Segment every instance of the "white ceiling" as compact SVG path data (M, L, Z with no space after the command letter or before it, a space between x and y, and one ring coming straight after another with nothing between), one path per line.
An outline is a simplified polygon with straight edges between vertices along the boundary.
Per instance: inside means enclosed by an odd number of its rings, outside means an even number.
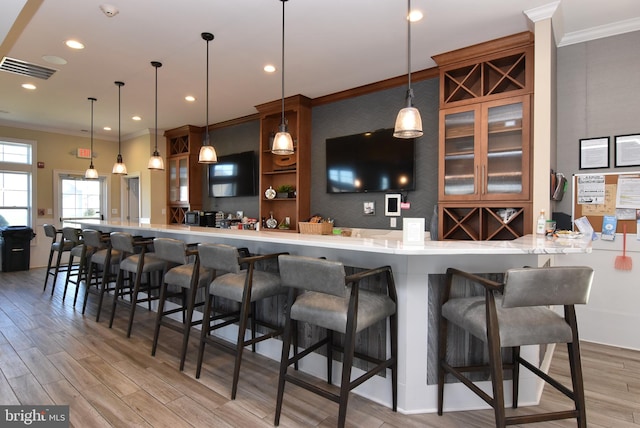
M41 80L0 71L0 123L70 133L86 132L90 125L90 96L98 99L94 107L96 137L117 139L117 79L125 82L122 92L122 135L129 136L154 127L154 87L155 71L149 61L156 60L164 64L158 71L158 129L170 129L186 124L205 125L205 74L206 43L199 34L210 31L216 37L210 44L210 123L216 123L257 113L253 106L281 98L281 50L282 4L279 0L182 0L178 1L140 0L45 0L25 26L14 20L24 5L35 6L42 0L1 0L0 12L0 54L59 70L49 80ZM285 96L301 94L314 98L406 74L407 60L406 2L398 0L292 0L286 2ZM411 8L423 11L424 19L412 25L412 71L435 66L430 56L530 29L531 22L523 12L549 5L550 0L413 0ZM553 25L560 31L558 43L562 45L640 29L640 0L561 0ZM69 37L82 41L87 48L73 52L63 44ZM120 13L108 18L98 7L106 3L115 6ZM53 54L68 60L64 65L50 64L42 58ZM266 74L262 69L268 62L279 67L276 73ZM31 92L20 87L25 82L34 83L38 88ZM198 99L188 104L183 97L190 94ZM136 123L129 118L139 114L143 119ZM102 131L103 126L112 126L112 132ZM398 99L398 109L405 101Z

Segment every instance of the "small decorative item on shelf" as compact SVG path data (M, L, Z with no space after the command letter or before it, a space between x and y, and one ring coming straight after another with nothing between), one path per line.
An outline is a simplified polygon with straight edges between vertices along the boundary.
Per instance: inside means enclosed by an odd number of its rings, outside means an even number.
M278 229L285 230L286 230L290 229L290 218L286 216L278 226Z
M265 192L265 197L268 199L274 199L276 196L276 191L271 187L273 186L269 186L269 187Z
M276 194L277 198L288 198L292 197L294 190L295 192L294 186L287 184L282 184L284 185L277 186L275 190L276 190Z
M273 216L273 211L272 213L271 211L270 216L266 221L265 223L267 228L270 229L274 229L278 227L278 222Z

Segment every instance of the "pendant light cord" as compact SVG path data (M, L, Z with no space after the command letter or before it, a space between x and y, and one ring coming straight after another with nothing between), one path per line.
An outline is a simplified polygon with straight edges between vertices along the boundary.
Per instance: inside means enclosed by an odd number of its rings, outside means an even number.
M117 82L118 88L118 155L121 155L121 90L122 82Z
M91 141L90 143L91 149L90 169L94 169L93 162L93 139L94 119L94 114L93 110L95 98L88 98L91 102L91 131L90 135Z
M205 124L206 128L206 137L205 144L208 145L210 141L209 138L209 124L208 126L209 118L209 43L210 39L206 39L206 45L207 49L206 56L206 120Z
M281 0L282 2L282 47L281 70L281 83L282 95L281 99L282 107L282 125L285 125L285 103L284 96L285 98L284 84L285 80L284 75L285 49L285 2L288 0Z
M411 86L411 17L410 19L411 11L411 0L408 0L407 25L407 59L408 79L407 102L407 106L410 107L412 106L412 102L413 94Z
M154 131L155 137L155 142L154 155L155 157L157 152L158 154L157 147L157 138L158 124L157 126L158 120L158 69L159 65L154 64L155 70L155 133Z

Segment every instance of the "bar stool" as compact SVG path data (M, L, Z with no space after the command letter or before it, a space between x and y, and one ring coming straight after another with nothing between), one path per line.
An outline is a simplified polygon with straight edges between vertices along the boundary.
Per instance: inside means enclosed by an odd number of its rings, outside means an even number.
M391 368L392 400L393 411L397 411L397 298L392 269L388 266L367 270L347 276L342 262L300 256L280 255L278 259L282 284L289 288L285 315L286 319L280 368L274 425L279 425L285 385L288 381L339 404L338 427L345 427L349 392L379 372ZM308 382L295 375L287 373L288 367L323 345L327 345L327 382L331 385L332 361L333 350L343 351L342 375L339 394L335 393L326 388ZM389 318L390 358L382 359L355 351L356 333ZM297 336L297 322L305 322L326 329L326 336L297 355L289 358L288 351L292 338ZM376 275L385 275L387 290L385 294L362 289L359 283L364 279ZM356 379L350 380L354 357L376 364ZM343 348L333 344L333 331L345 334ZM304 292L296 296L298 290Z
M70 242L65 240L61 230L57 230L56 227L50 224L44 224L43 227L46 236L52 239L44 283L43 292L47 289L46 288L49 276L53 276L53 283L51 292L52 296L54 292L58 274L61 268L66 268L66 265L61 263L62 256L64 252L70 252L74 245ZM56 252L57 253L55 266L52 266L53 259Z
M75 306L78 290L83 279L86 279L87 262L87 258L93 251L93 247L88 246L83 239L82 232L80 229L71 227L63 227L62 232L63 238L68 241L74 244L69 253L69 259L67 266L65 284L63 295L64 302L69 283L74 284L76 288L74 295L74 306Z
M211 271L201 267L196 244L187 244L183 241L169 238L154 238L154 245L155 256L165 261L165 268L161 287L151 355L155 357L161 325L182 333L183 339L180 360L180 372L184 367L191 327L202 324L202 320L193 321L193 312L195 307L202 306L204 302L196 304L196 296L199 289L208 285L211 281ZM180 297L182 302L181 307L165 310L166 299L170 297ZM182 312L182 324L178 325L165 317L178 312ZM173 293L169 291L169 286L176 286L179 290Z
M496 427L555 420L576 418L578 428L587 426L577 323L574 304L587 304L593 277L593 269L589 267L544 267L511 269L506 272L503 283L499 283L476 275L451 268L447 270L446 287L443 293L439 333L438 400L438 414L442 416L443 408L445 374L449 373L469 388L494 409ZM520 364L526 368L572 400L575 410L540 413L506 417L504 399L503 370L510 370L512 375L512 408L517 408L518 402L519 368ZM526 345L552 344L566 342L573 390L569 389L520 356L520 347ZM458 367L453 367L447 360L447 330L450 323L455 325L488 344L488 364ZM484 288L482 295L473 297L453 297L451 291L454 278L469 285L478 284ZM493 395L487 394L463 374L470 372L484 371L490 373ZM510 348L511 362L503 362L501 348ZM555 312L549 305L564 305L564 317Z
M159 290L160 284L152 285L151 273L161 275L165 267L165 261L157 258L153 252L148 252L148 247L153 244L153 239L135 237L128 233L122 232L111 232L110 237L112 248L120 252L120 259L114 298L112 304L112 311L108 328L112 328L118 302L123 302L126 294L130 296L130 307L127 331L127 338L131 335L136 308L138 303L147 302L149 310L151 310L151 300L158 300L160 296L153 296L153 291ZM140 291L146 292L147 297L139 298ZM125 272L128 273L127 284L125 287ZM142 282L142 276L146 276L146 283Z
M91 286L95 285L98 289L99 298L96 316L96 322L99 322L105 292L115 291L115 283L116 275L112 269L119 264L120 252L111 248L110 239L109 235L93 229L83 229L83 240L89 246L95 248L88 260L87 277L82 310L82 314L85 313L89 293ZM113 286L109 287L110 282L114 282Z
M276 259L279 254L272 254L241 257L237 248L222 244L198 244L198 250L201 266L212 270L214 276L206 296L197 362L196 378L200 378L205 344L221 345L226 349L232 349L235 353L235 359L232 388L231 399L235 399L236 395L243 350L246 346L251 345L254 353L256 343L282 334L283 329L266 321L256 319L256 302L263 299L286 293L286 289L281 286L279 274L256 269L256 263L271 259ZM233 345L215 339L210 335L212 331L231 324L235 322L239 322L237 342ZM240 311L218 313L214 300L218 296L240 304ZM256 325L266 327L270 330L256 338ZM251 319L251 339L246 340L245 336L248 319ZM216 320L225 320L217 325Z

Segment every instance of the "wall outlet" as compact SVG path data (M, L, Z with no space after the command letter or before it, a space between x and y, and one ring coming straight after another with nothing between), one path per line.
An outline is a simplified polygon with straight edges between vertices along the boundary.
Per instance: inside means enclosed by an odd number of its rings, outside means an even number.
M111 212L113 215L117 215L118 214L118 210L117 208L113 208L111 211Z
M51 208L47 208L47 215L52 215L52 210Z
M166 215L166 208L162 208L161 213L162 215Z
M390 220L390 227L394 228L397 227L397 219L395 217L391 217Z

